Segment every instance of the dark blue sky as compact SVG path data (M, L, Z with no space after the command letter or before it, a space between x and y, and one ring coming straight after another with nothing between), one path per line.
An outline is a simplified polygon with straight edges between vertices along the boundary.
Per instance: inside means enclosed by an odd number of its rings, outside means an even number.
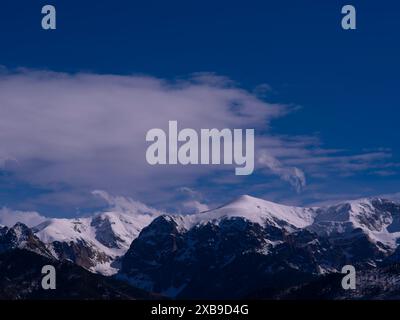
M269 101L298 105L303 107L298 111L273 123L274 133L293 135L312 134L318 136L326 148L343 149L356 152L380 148L390 149L395 163L400 159L399 129L400 107L399 86L400 64L400 2L392 0L372 1L334 1L289 0L271 1L174 1L99 1L36 1L4 0L0 6L0 65L10 68L22 67L70 72L86 71L104 74L145 74L168 79L186 76L194 72L211 72L228 77L238 82L241 87L251 90L259 84L266 83L273 89L268 95ZM390 193L399 191L399 172L379 177L366 174L359 176L349 185L342 181L337 183L349 191L357 185L369 186L367 193ZM57 31L45 31L41 29L41 7L45 4L54 4L57 10ZM341 7L346 4L353 4L357 10L357 30L345 31L341 29ZM3 189L3 202L12 196Z
M292 119L285 119L282 124L284 130L322 132L327 141L340 142L343 146L366 145L375 146L385 141L387 147L396 147L399 99L397 92L400 70L399 56L400 4L395 1L352 1L357 10L358 31L345 31L340 28L341 7L349 1L248 1L115 1L52 1L57 10L57 31L47 32L40 29L41 7L47 1L3 1L0 16L0 36L1 40L0 63L8 67L30 67L72 72L85 70L94 72L123 74L142 73L168 78L181 76L200 71L209 71L228 76L248 88L267 82L274 90L274 99L307 107L294 121L302 121L303 126L293 126Z

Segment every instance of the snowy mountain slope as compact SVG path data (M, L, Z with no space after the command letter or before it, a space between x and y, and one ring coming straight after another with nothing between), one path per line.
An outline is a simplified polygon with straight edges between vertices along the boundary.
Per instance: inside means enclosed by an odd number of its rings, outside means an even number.
M308 228L322 236L333 239L350 237L354 236L355 231L359 230L367 236L370 241L378 245L381 250L392 251L397 247L397 241L400 237L400 205L388 200L377 198L370 198L344 202L336 205L325 208L318 208L314 223Z
M327 207L313 208L291 207L244 195L227 204L212 210L190 215L163 215L158 211L141 204L123 201L116 202L112 209L83 218L69 219L49 219L33 228L35 235L47 245L47 249L56 259L69 260L93 272L110 275L118 272L122 258L131 246L132 242L139 237L143 241L151 242L155 244L150 251L154 251L155 257L159 257L165 248L168 253L179 249L180 241L190 241L179 254L179 259L184 260L192 254L193 250L205 245L202 237L206 234L213 239L208 241L218 241L213 249L211 242L207 246L215 251L214 255L222 255L224 261L216 260L223 264L234 256L241 254L240 250L266 255L272 254L278 249L283 252L296 245L314 249L313 255L322 261L318 267L305 266L311 270L315 268L322 271L334 269L329 262L326 253L332 251L329 244L341 252L335 259L354 259L358 261L365 261L371 256L369 263L373 264L375 259L383 259L395 251L400 233L400 205L391 201L375 198L350 201ZM231 243L236 243L237 252L217 252L231 246L223 239L230 239ZM0 235L5 232L5 228L0 228ZM236 239L242 239L242 243L238 243Z
M112 211L95 214L93 217L70 219L50 219L40 224L33 229L36 235L44 242L48 244L49 248L57 258L70 260L86 268L91 271L107 275L114 274L118 269L116 260L126 252L132 242L138 235L141 229L150 223L154 218L156 214L154 212L144 213L138 212Z
M229 218L238 217L263 226L267 225L279 228L284 227L289 233L299 229L304 228L312 224L317 212L317 208L306 208L283 205L246 195L242 195L233 201L216 209L189 215L168 215L164 218L173 220L176 224L178 229L183 231L188 230L197 225L212 223L218 224L222 220Z
M287 206L249 196L250 195L243 195L230 203L214 210L198 214L198 218L204 221L218 219L222 217L242 217L248 220L262 225L268 223L278 227L284 226L289 228L303 228L309 225L313 222L316 212L316 210L312 208L306 208Z
M243 195L231 202L215 209L191 215L162 215L158 219L169 221L175 225L177 233L184 233L196 227L212 224L218 225L223 221L233 218L239 218L264 227L280 229L287 233L293 233L306 229L324 238L328 238L333 241L339 240L345 243L350 242L350 247L355 239L370 242L386 254L393 252L400 237L400 204L392 201L378 198L361 199L343 202L335 205L324 207L297 207L283 205L246 195ZM143 236L151 236L159 231L147 229ZM271 242L269 238L265 241Z
M256 291L260 283L268 283L272 286L281 286L280 281L288 281L287 285L294 285L299 277L313 277L332 272L340 272L343 265L352 264L362 268L376 266L395 252L399 229L400 205L393 202L381 199L362 199L322 208L304 208L285 206L247 196L243 196L230 203L214 210L186 216L176 215L163 215L158 217L140 233L122 259L119 275L139 287L173 297L190 298L210 298L210 292L214 292L216 298L239 298ZM276 277L279 273L283 278Z
M343 265L350 264L361 270L377 269L400 262L400 203L378 198L361 199L318 208L306 208L286 206L245 195L227 204L212 210L189 215L175 215L163 214L140 203L119 199L111 209L88 217L73 219L48 219L31 230L20 222L12 227L0 227L0 254L7 254L15 249L23 249L34 252L49 259L68 260L92 272L110 275L117 273L119 278L139 288L171 297L186 298L244 298L258 292L270 292L271 288L293 288L323 276L340 272Z

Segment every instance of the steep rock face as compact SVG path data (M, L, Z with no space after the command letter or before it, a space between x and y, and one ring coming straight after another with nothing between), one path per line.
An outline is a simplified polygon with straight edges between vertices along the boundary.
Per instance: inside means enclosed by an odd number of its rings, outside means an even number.
M320 276L299 285L287 288L269 297L274 299L305 300L313 300L317 299L332 300L347 300L351 299L358 300L400 300L400 264L390 264L392 265L381 266L374 268L359 270L357 274L355 290L343 290L341 283L343 275L338 273L332 273ZM254 293L247 298L253 298L264 297L270 293L264 289Z
M40 241L38 237L36 237L30 228L25 225L21 223L16 223L12 228L4 227L0 228L0 253L7 252L16 249L23 249L28 250L49 258L54 258L50 251L49 251L44 243Z
M59 299L149 299L153 299L157 297L116 280L92 273L68 261L58 261L33 252L28 250L15 248L15 249L0 253L0 300L35 299L42 299L46 300ZM44 265L53 265L56 271L56 290L43 290L41 283L43 277L41 270Z
M103 251L98 249L92 244L80 239L73 241L65 242L55 241L48 245L51 249L57 259L62 260L67 260L71 261L84 268L90 270L97 270L95 268L104 265L111 264L113 260L113 257L108 255Z
M319 265L310 251L314 248L309 243L315 241L315 236L308 231L291 234L284 229L269 225L264 226L240 217L223 217L219 220L198 224L188 229L182 228L182 221L169 216L158 217L149 227L144 229L139 237L135 240L122 261L121 274L129 279L131 283L140 287L172 297L195 298L239 298L255 289L261 283L275 283L279 279L278 274L284 276L303 274L307 271L317 273ZM315 247L320 246L316 242Z
M231 203L217 209L189 216L162 216L156 219L139 234L122 260L120 275L137 286L172 297L191 298L241 298L255 292L262 286L268 286L271 293L284 286L288 287L311 280L324 274L340 271L343 265L352 264L360 268L375 266L394 254L397 246L398 232L399 206L387 200L377 199L363 199L324 208L301 208L284 206L247 196L243 196Z
M22 223L17 223L12 228L4 227L0 227L0 300L3 299L150 299L154 298L152 295L111 278L107 278L102 276L93 274L72 263L61 259L59 261L43 242L34 234L32 230ZM42 274L42 267L46 265L53 265L56 269L56 278L57 290L43 290L41 286Z

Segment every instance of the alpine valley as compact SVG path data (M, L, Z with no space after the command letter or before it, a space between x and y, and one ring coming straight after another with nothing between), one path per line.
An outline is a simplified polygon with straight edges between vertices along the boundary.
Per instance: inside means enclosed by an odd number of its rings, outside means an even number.
M152 299L156 298L189 299L400 299L400 203L380 198L360 199L323 207L291 207L244 195L225 205L209 211L185 215L164 214L145 206L133 211L116 209L97 213L90 217L74 219L49 219L32 228L20 223L10 226L0 226L0 299L58 298L111 299ZM58 289L46 291L40 288L41 268L48 263L56 267ZM357 269L357 290L345 290L341 288L342 267L349 264Z

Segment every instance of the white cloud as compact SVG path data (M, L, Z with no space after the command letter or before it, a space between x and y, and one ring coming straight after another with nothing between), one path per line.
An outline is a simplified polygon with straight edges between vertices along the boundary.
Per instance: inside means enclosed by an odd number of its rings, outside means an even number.
M396 193L383 194L378 196L378 197L391 200L395 201L400 203L400 192L394 192Z
M138 199L151 204L167 204L174 196L171 191L186 185L192 186L202 179L218 176L222 182L225 176L239 182L240 177L235 177L232 168L223 166L151 166L146 163L145 152L147 145L145 138L146 132L153 128L166 129L170 120L177 120L179 128L256 128L256 150L266 150L259 156L258 169L266 167L265 173L273 173L300 191L306 184L305 176L322 177L327 173L343 173L368 170L372 167L382 170L391 168L381 165L377 167L377 162L387 161L388 152L384 151L355 158L345 157L337 161L334 150L323 150L317 138L306 136L295 137L270 135L269 121L288 113L292 108L284 105L268 103L255 94L242 89L228 78L206 73L199 73L190 78L176 81L168 81L153 77L104 75L83 73L69 74L55 72L24 70L13 72L0 72L0 159L15 159L10 166L6 160L0 160L16 179L33 185L52 189L55 193L42 195L29 201L40 208L40 202L52 205L56 203L75 209L85 205L86 194L92 190L105 190L123 197ZM197 210L205 209L202 199L193 199L188 202ZM117 201L121 209L132 204L123 201L107 199L111 201Z
M121 196L115 196L111 195L105 191L96 190L91 193L97 197L101 198L108 206L107 210L111 210L136 215L148 215L154 217L165 213L165 212L158 210L138 201L136 201L130 198ZM11 227L15 225L16 222L21 222L29 227L33 227L47 220L48 218L35 211L24 211L14 210L6 207L0 208L0 225ZM94 215L96 212L92 212Z
M11 227L17 223L17 222L21 222L28 226L29 227L33 227L41 223L46 220L46 217L42 216L38 213L37 212L21 211L17 211L9 209L9 208L4 207L0 209L0 225Z
M268 152L264 150L259 153L258 159L258 163L267 168L274 174L278 175L282 179L288 182L295 188L298 193L306 186L306 180L305 175L303 171L296 167L289 167L282 164L279 160L267 153Z
M181 207L182 213L186 214L190 214L197 213L209 210L209 206L196 200L190 200L182 203Z
M225 166L149 166L145 160L145 151L148 145L145 140L146 131L153 128L167 129L169 120L177 120L180 128L259 128L266 129L270 120L286 113L287 107L280 105L266 103L250 93L237 87L228 79L210 74L197 74L191 79L170 82L152 77L103 75L78 73L73 75L53 72L23 70L16 73L4 73L0 75L0 158L13 158L18 160L18 166L12 167L16 178L40 186L66 185L77 190L88 190L100 189L153 202L155 195L161 203L169 198L168 190L183 185L189 185L198 178L215 170L227 170Z
M179 198L177 206L176 206L178 211L184 214L190 214L197 213L209 210L209 206L204 202L204 198L201 192L195 190L191 188L184 186L177 189L178 198Z
M127 197L119 196L113 196L105 191L100 190L96 190L92 192L92 194L101 198L109 205L111 210L115 210L121 212L136 214L144 214L153 216L157 216L165 213L163 212L148 206L141 202L132 199Z

